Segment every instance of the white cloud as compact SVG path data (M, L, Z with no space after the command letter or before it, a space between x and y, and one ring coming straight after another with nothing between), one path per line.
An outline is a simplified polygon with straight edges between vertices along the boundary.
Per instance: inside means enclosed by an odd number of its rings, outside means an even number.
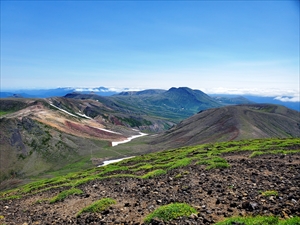
M249 95L267 97L274 97L274 99L284 102L300 102L300 97L299 90L292 90L272 89L229 89L220 87L218 88L206 89L202 89L205 93L210 94L220 94L241 95Z
M300 102L300 96L298 95L299 96L289 97L283 96L279 96L275 97L275 99L283 102Z
M117 88L111 87L103 89L102 88L98 88L94 87L96 88L75 88L75 91L81 92L85 91L94 92L114 92L131 91L139 91L143 89L138 88Z
M81 92L85 91L96 92L100 92L101 90L94 88L75 88L75 91Z

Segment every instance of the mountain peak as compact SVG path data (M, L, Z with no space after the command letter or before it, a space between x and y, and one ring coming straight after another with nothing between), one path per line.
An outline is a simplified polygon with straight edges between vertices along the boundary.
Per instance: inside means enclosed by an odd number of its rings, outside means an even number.
M181 87L175 88L177 87L173 87L168 90L169 91L194 91L190 88L186 87Z

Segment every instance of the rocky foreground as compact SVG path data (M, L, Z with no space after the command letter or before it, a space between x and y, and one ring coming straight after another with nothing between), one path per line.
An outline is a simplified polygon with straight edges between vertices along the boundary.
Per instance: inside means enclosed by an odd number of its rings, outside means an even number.
M151 179L123 178L114 178L94 181L78 186L85 193L71 196L62 201L51 204L46 200L66 189L55 189L35 195L30 195L21 199L0 201L0 224L134 224L143 224L143 218L160 206L175 202L182 202L190 204L198 210L198 214L193 214L189 217L179 218L169 222L165 222L158 220L153 220L151 224L213 224L227 217L238 215L274 215L284 218L300 215L300 154L282 155L264 155L249 159L249 153L245 152L225 154L224 158L230 163L231 168L206 170L205 166L195 165L169 171L167 174ZM114 199L117 203L101 213L85 213L78 216L75 215L84 207L99 199L108 197ZM264 191L277 191L278 195L263 196Z

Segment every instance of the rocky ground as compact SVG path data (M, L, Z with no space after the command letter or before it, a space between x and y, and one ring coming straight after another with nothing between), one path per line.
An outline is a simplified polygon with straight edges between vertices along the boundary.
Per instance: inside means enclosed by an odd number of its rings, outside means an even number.
M197 214L171 221L167 223L159 220L154 220L151 224L212 224L224 218L236 215L274 215L284 218L296 215L300 217L300 154L288 155L265 155L254 158L248 158L249 153L232 153L224 156L232 167L225 169L205 170L205 166L195 165L170 171L165 175L152 179L118 178L93 181L78 187L85 193L78 195L70 196L63 201L52 204L47 201L36 201L50 198L58 194L63 188L54 190L20 199L0 201L0 224L112 224L143 224L144 217L160 206L175 202L184 202L193 206L198 210ZM84 207L99 199L106 197L114 198L117 203L101 213L86 213L76 217L77 213ZM273 190L278 191L278 196L262 196L262 191Z

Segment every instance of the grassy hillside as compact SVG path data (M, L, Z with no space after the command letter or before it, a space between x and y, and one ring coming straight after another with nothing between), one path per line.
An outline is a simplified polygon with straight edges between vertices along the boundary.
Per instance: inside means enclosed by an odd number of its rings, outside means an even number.
M264 139L235 141L186 147L138 156L114 164L73 173L49 179L38 180L15 189L2 192L0 206L4 207L10 201L10 206L0 215L6 223L13 219L20 222L46 221L50 222L71 220L81 223L85 221L104 222L114 221L118 224L135 221L136 225L148 221L163 221L165 218L155 218L150 216L154 212L159 215L165 210L175 210L175 217L167 220L176 221L180 224L184 221L198 222L196 224L212 224L229 216L242 215L273 215L283 217L300 216L298 200L300 196L300 191L297 179L300 177L300 139ZM189 214L184 211L177 211L175 202L185 203ZM34 217L27 217L33 212L37 212ZM103 204L109 204L103 208ZM15 208L15 204L21 206ZM10 216L14 211L14 217ZM111 200L103 200L107 198Z

